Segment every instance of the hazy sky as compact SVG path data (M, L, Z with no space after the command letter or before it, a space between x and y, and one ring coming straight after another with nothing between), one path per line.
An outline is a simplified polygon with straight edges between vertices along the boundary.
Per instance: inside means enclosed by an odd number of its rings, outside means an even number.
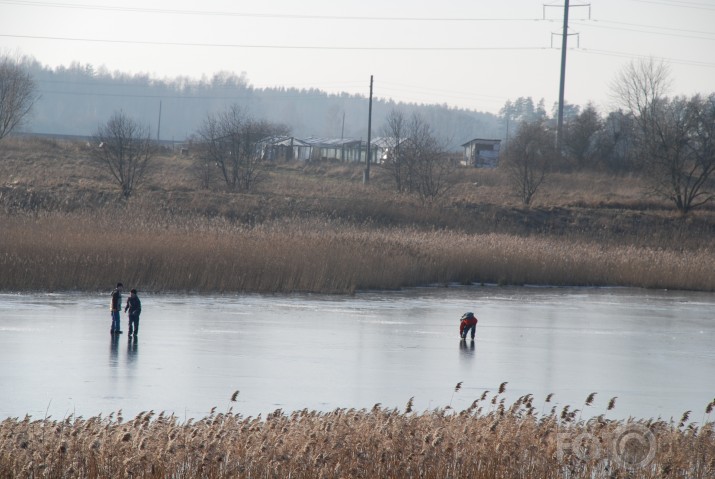
M545 99L548 111L558 98L563 4L529 0L486 1L480 0L264 0L260 1L116 0L0 0L0 52L28 55L49 66L68 65L74 61L129 73L145 73L158 78L181 76L200 78L220 71L243 72L254 87L287 86L368 94L370 74L375 76L374 96L412 102L439 103L497 113L507 100L523 96ZM633 59L653 57L667 61L674 79L671 94L715 93L715 0L593 0L590 5L572 0L570 14L570 35L566 79L566 102L582 105L591 100L604 111L610 109L610 84L619 70Z

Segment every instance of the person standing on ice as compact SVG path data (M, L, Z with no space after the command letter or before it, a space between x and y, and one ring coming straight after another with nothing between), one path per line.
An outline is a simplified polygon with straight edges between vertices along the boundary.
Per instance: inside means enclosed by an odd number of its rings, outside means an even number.
M141 311L141 302L137 294L137 289L131 289L124 311L128 312L129 332L130 340L132 335L135 339L138 335L139 323L139 318Z
M120 311L122 306L122 302L121 293L124 285L120 282L112 292L111 297L110 309L112 322L110 332L110 334L122 334L120 326Z
M471 329L471 339L474 340L475 336L476 327L478 320L472 312L466 312L460 319L460 327L459 331L461 340L466 340L468 334Z

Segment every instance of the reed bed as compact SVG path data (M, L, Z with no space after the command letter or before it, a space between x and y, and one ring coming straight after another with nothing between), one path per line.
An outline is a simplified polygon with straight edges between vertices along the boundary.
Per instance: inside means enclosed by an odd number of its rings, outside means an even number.
M225 413L214 412L202 419L181 421L175 416L145 412L125 421L120 412L104 417L52 419L12 418L0 422L0 477L97 478L127 477L146 478L446 478L627 478L631 479L672 478L705 479L715 477L715 431L713 422L688 423L690 412L686 412L679 422L659 420L615 420L606 418L615 398L601 415L583 421L579 411L566 406L543 415L535 410L549 406L551 395L538 404L532 395L523 396L510 405L505 405L504 383L497 394L484 393L468 408L458 412L449 407L415 413L409 400L404 411L386 409L377 404L371 410L337 409L328 413L304 410L288 413L278 410L264 417L243 417L231 408ZM595 393L586 398L583 408L591 407ZM706 407L708 420L715 400Z
M289 292L293 291L343 293L372 289L391 289L419 285L461 283L580 285L614 285L659 288L715 291L715 253L711 248L673 249L599 242L548 235L470 234L444 230L426 231L415 228L378 228L317 219L298 219L274 221L251 227L223 219L153 217L124 212L96 216L83 213L45 213L32 216L0 215L0 290L102 290L119 280L146 291L250 292Z

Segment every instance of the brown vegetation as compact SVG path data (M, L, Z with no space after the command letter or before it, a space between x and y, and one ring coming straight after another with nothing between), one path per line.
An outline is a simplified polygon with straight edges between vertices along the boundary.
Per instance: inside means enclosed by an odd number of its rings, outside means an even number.
M413 196L396 194L386 173L375 167L370 185L363 185L360 165L320 163L273 164L252 194L198 189L190 158L167 152L159 157L142 188L126 202L99 165L89 160L88 145L54 140L27 140L11 138L0 143L0 290L99 290L119 279L145 290L350 292L362 289L385 289L424 284L475 283L579 285L623 285L715 291L715 213L707 208L684 217L671 213L666 205L642 195L638 178L594 173L557 174L550 176L548 186L529 209L521 206L518 198L510 197L501 171L462 168L447 198L426 205Z
M166 153L160 157L142 189L125 202L104 171L89 160L88 145L47 140L9 140L0 143L0 290L103 290L118 279L144 290L251 291L320 291L341 292L434 283L469 282L617 285L715 290L714 210L705 209L684 217L671 214L665 204L643 197L638 178L589 173L553 175L530 209L508 194L502 172L462 169L448 197L428 205L411 196L394 194L388 178L377 169L364 187L359 165L317 163L273 165L253 194L198 189L189 158ZM687 412L678 423L655 420L609 420L613 399L599 417L582 420L579 410L551 408L550 397L537 404L530 394L506 406L503 384L495 396L485 393L463 412L447 408L415 413L410 400L404 412L375 407L371 410L299 411L287 415L279 410L264 418L245 418L231 410L192 421L147 411L126 422L119 413L105 417L52 419L12 418L0 421L0 477L207 477L468 477L711 478L715 473L715 433L710 417L715 401L708 404L702 422L690 424ZM593 408L590 394L582 409Z
M326 413L304 410L285 415L280 409L264 418L241 417L230 409L225 413L214 413L196 422L149 411L125 422L120 413L86 419L70 417L63 420L6 419L0 423L0 477L140 477L144 478L185 477L226 478L237 477L347 478L402 477L436 478L449 477L498 478L502 477L559 478L711 478L715 473L715 432L712 422L688 423L689 411L677 423L660 420L614 420L606 418L614 400L600 416L581 421L579 411L566 406L542 416L535 409L550 407L551 395L538 405L532 395L525 395L508 407L500 393L489 397L488 391L460 413L448 407L420 413L411 412L411 399L404 412L374 406L372 410L339 409ZM586 400L583 407L592 407L594 392Z

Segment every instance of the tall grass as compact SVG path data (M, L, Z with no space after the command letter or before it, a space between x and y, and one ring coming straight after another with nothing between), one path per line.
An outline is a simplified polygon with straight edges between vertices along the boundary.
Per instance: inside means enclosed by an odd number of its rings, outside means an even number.
M715 252L706 247L686 250L638 246L549 235L469 234L451 231L426 231L415 228L382 228L315 219L279 220L252 227L224 220L198 217L173 218L107 210L98 216L87 213L46 213L30 216L0 215L0 290L102 290L118 280L141 289L156 291L280 292L297 291L343 293L367 289L388 289L425 284L472 283L581 285L618 285L715 291Z
M404 412L375 405L371 410L338 409L327 413L304 410L286 414L278 410L264 418L243 417L231 410L197 420L180 421L173 415L144 412L126 421L119 414L102 417L34 420L30 417L6 419L0 423L0 477L67 477L90 478L130 477L149 478L345 478L408 477L431 478L459 477L484 478L627 478L631 479L672 478L705 479L715 477L715 434L712 422L687 424L686 414L679 423L656 420L608 420L608 412L587 420L578 419L568 406L547 414L536 414L533 395L525 395L509 406L499 394L489 397L486 392L467 409L457 412L448 407L419 413L410 411L410 402Z

